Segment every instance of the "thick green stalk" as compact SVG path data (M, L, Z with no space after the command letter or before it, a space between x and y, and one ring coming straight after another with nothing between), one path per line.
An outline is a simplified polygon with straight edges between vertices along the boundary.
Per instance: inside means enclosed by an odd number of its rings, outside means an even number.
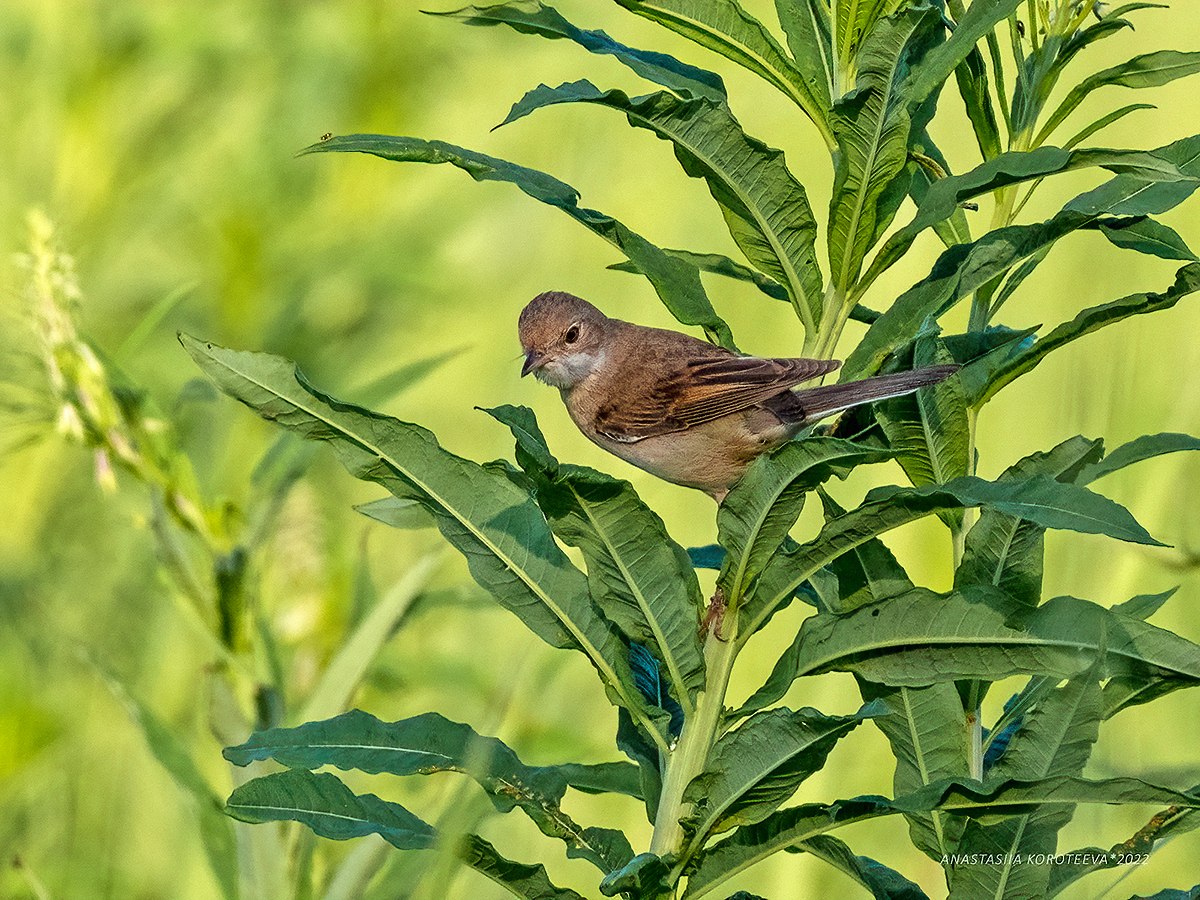
M682 797L687 787L695 777L703 772L712 748L717 739L730 675L737 652L735 615L726 615L718 627L707 636L704 650L706 666L706 688L697 698L695 713L685 724L678 743L669 755L649 852L662 856L675 855L681 850L683 839L682 821L691 806Z

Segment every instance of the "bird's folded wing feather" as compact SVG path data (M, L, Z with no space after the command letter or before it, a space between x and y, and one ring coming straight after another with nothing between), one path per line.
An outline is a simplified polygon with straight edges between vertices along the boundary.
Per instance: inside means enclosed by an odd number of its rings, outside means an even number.
M756 406L798 384L836 369L841 365L838 361L797 358L761 358L730 356L691 359L668 377L647 386L643 394L635 398L623 397L621 402L602 405L596 416L597 431L613 439L628 442L683 430Z

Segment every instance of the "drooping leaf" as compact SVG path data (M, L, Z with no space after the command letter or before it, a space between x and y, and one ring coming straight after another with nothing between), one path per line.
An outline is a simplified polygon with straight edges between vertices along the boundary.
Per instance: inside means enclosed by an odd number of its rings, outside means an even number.
M985 509L967 534L963 555L955 574L954 585L961 590L970 585L987 585L1001 589L1014 599L1028 606L1036 606L1041 598L1045 529L1033 523L995 509ZM1035 476L1048 476L1063 482L1077 482L1081 469L1101 458L1104 442L1077 436L1061 443L1050 451L1031 454L1008 468L999 476L998 481L1013 481Z
M910 8L881 21L866 38L858 59L859 71L856 91L839 100L833 109L832 124L839 148L829 215L828 239L831 281L846 295L859 275L864 256L890 222L907 190L895 191L892 184L903 177L907 165L911 110L908 97L899 88L917 49L940 24L932 6Z
M834 143L827 119L828 106L816 84L809 81L761 22L746 12L736 0L616 0L622 7L662 25L705 48L715 51L761 77L785 94L810 117L831 147Z
M837 581L836 601L825 601L823 611L843 614L861 606L893 597L912 589L913 585L906 572L883 542L872 538L834 560L827 568ZM822 490L821 496L827 520L845 514L845 510Z
M498 811L507 812L518 807L529 816L544 834L565 841L568 857L583 857L606 873L626 863L634 855L622 833L609 829L580 827L559 808L568 784L565 773L557 767L529 767L522 763L515 753L498 739L479 735L469 727L431 712L388 724L365 712L355 710L324 721L254 733L244 744L224 750L225 757L237 765L247 765L255 760L273 759L292 768L316 769L329 764L345 770L358 769L372 774L413 775L448 771L464 773L480 784Z
M1089 664L1101 646L1106 646L1105 664L1108 675L1163 678L1193 685L1200 676L1200 647L1172 633L1089 602L1069 597L1058 597L1034 609L996 602L996 596L984 593L938 595L920 588L910 594L860 609L846 616L819 614L804 621L797 642L795 677L831 671L852 671L872 681L899 686L919 686L951 680L999 680L1008 676L1048 674L1062 678L1075 676Z
M600 885L600 892L606 896L615 896L620 893L630 896L654 896L661 893L667 887L666 880L671 868L658 856L651 853L642 853L633 858L624 866L607 874Z
M777 554L764 571L755 590L742 608L741 641L754 633L808 579L839 556L889 530L940 510L971 506L988 506L1046 527L1104 534L1137 543L1158 544L1123 507L1080 486L1060 483L1045 475L1016 482L987 482L974 477L960 478L946 484L914 488L881 488L870 492L858 508L828 521L814 540Z
M727 495L717 512L718 538L727 555L718 582L728 602L737 602L766 565L800 515L807 493L836 474L843 476L855 465L888 460L890 452L834 438L813 437L787 443L774 452L759 457Z
M1133 218L1100 220L1097 224L1098 229L1115 246L1170 260L1196 261L1197 257L1178 233L1171 228L1149 217L1135 217Z
M479 26L505 25L521 33L552 39L567 39L596 55L609 55L639 75L685 96L705 97L717 101L725 100L725 86L718 75L680 61L664 53L631 48L614 40L603 31L582 29L572 24L555 9L536 0L512 0L506 3L484 7L472 6L448 12L425 12L431 15L454 18L468 25Z
M893 869L871 858L856 854L841 840L830 835L819 835L785 850L796 853L808 853L824 860L848 875L869 891L876 900L929 900L920 887Z
M1132 88L1145 88L1161 86L1174 80L1200 71L1200 52L1183 52L1171 50L1163 50L1137 56L1118 65L1090 75L1074 87L1047 119L1040 132L1037 143L1043 142L1093 91L1105 86L1120 86Z
M788 799L805 779L822 768L828 755L839 740L868 718L883 712L879 705L868 705L852 716L827 716L810 707L798 710L776 709L757 713L719 739L710 754L705 770L688 785L683 797L694 804L684 827L696 836L697 846L707 835L737 826L761 821Z
M955 70L956 83L984 160L989 160L1000 155L1002 151L999 127L991 95L987 70L982 53L976 48L972 48Z
M458 857L467 865L484 875L521 900L585 900L582 896L572 890L558 887L551 882L542 864L526 864L512 861L501 856L489 842L476 835L467 835L457 851Z
M636 684L643 696L651 705L664 711L669 717L668 732L674 740L681 734L686 718L684 709L671 692L663 676L663 665L644 645L633 642L629 645L630 662Z
M1122 445L1106 455L1103 459L1084 468L1076 480L1082 484L1087 484L1133 464L1169 453L1200 450L1200 439L1184 434L1164 432L1140 437Z
M560 210L621 250L650 281L666 307L683 324L701 326L710 338L728 347L733 347L732 336L726 324L714 311L701 285L697 270L679 258L670 256L616 220L597 211L579 206L577 193L574 188L544 173L446 143L407 137L376 135L348 135L335 137L304 149L301 153L340 152L360 152L399 162L449 163L467 172L475 181L497 181L511 183L532 198Z
M1178 270L1173 284L1163 293L1141 292L1113 301L1083 310L1072 320L1053 329L1030 347L1013 356L993 372L977 403L983 403L1012 381L1035 368L1050 352L1100 328L1132 316L1171 308L1184 297L1200 289L1200 264L1192 263Z
M184 346L209 377L225 391L269 419L311 440L327 441L349 471L357 477L381 484L398 498L419 500L436 518L443 536L466 556L471 573L483 588L551 646L581 650L598 670L607 690L665 745L661 732L651 726L646 704L636 692L621 639L591 605L585 577L559 549L547 523L531 497L501 473L446 452L426 429L331 399L312 388L291 362L271 355L231 351L181 335Z
M782 153L745 134L726 106L703 99L685 100L664 92L632 99L619 90L602 91L585 80L550 88L544 85L529 92L513 107L503 124L510 123L540 108L556 104L578 102L591 103L622 112L633 126L646 129L672 144L680 164L688 175L704 179L720 208L733 239L753 265L785 289L810 335L821 318L823 283L815 252L816 224L803 187L788 170Z
M689 711L693 696L704 687L704 663L698 631L702 602L700 587L686 551L670 538L661 519L642 502L630 484L591 469L559 464L551 454L530 409L506 406L486 411L511 430L518 443L518 460L537 483L537 501L558 538L584 552L591 595L606 616L632 641L646 646L661 663L675 699Z

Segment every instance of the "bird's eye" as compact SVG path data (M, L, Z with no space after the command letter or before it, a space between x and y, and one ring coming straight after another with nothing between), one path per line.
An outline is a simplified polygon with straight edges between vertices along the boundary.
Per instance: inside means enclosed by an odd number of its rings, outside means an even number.
M565 342L569 344L576 342L579 336L580 328L578 324L572 324L565 333Z

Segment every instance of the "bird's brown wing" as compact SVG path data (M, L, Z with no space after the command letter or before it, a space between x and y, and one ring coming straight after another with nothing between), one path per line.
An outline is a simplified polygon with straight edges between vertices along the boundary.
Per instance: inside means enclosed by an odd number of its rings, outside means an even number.
M624 397L621 402L602 404L596 415L597 431L615 440L628 442L679 431L756 406L800 383L837 369L840 365L838 361L797 358L762 358L729 356L690 359L669 377L651 385L637 398Z

